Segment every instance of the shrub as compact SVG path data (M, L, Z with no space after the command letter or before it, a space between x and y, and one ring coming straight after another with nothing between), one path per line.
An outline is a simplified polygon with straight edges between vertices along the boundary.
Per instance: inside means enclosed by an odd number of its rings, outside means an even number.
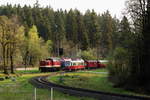
M129 75L129 67L130 69L129 64L129 55L128 51L123 48L116 48L114 51L112 56L108 65L109 75L111 77L112 81L116 83L118 85L122 85L126 83Z
M94 55L94 54L93 50L90 50L86 51L82 51L81 54L81 58L87 60L92 60L90 59L94 60L97 59Z

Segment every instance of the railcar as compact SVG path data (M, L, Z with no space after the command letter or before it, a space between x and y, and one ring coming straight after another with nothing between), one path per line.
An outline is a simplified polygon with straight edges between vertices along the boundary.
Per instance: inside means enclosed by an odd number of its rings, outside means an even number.
M98 66L98 64L97 60L85 60L86 66L85 64L86 69L95 68L99 67Z
M106 66L106 64L103 64L109 62L106 60L98 60L98 68L105 68Z
M83 59L75 58L77 59L71 59L71 63L70 66L65 67L64 70L75 71L73 70L85 69L85 64Z

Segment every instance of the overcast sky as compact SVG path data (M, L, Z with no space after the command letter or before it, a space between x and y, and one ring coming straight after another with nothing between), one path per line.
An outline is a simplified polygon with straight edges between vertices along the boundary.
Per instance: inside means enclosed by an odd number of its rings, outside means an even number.
M87 9L93 9L98 13L102 13L107 10L111 11L110 12L113 16L116 15L119 19L121 16L121 14L125 7L125 1L127 0L39 0L39 3L41 7L49 5L55 10L62 8L63 10L65 9L69 10L71 8L76 8L82 12L84 13ZM27 5L32 5L37 1L35 0L0 0L0 5L6 5L7 3L12 4L16 4L20 3L22 5L26 4Z

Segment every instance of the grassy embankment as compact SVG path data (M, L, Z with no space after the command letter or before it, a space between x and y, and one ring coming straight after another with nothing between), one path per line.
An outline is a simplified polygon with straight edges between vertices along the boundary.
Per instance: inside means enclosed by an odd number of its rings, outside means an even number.
M137 93L135 93L131 91L125 90L121 88L114 88L112 83L109 81L108 80L108 73L105 73L108 70L104 69L96 69L98 70L93 70L82 72L84 71L72 73L67 73L63 75L59 75L55 76L49 78L50 81L61 85L65 85L67 86L81 88L85 88L89 89L102 91L106 92L117 93L121 94L136 95L140 95L145 96L145 95ZM101 73L101 71L102 72L105 72L104 73ZM100 73L97 73L99 72L100 72Z
M15 81L12 81L12 78L8 79L3 80L5 81L0 81L0 100L34 100L34 88L29 82L28 84L28 79L30 79L32 77L36 76L50 74L48 73L39 73L39 71L35 70L31 71L17 71L17 73L19 73L18 77L15 77ZM92 99L91 99L83 97L84 98L78 97L70 96L66 94L64 94L60 92L54 91L54 100L94 100ZM49 100L50 98L50 91L43 89L37 89L37 100ZM0 77L4 77L7 75L4 75L0 73ZM13 76L17 76L15 75L10 75Z

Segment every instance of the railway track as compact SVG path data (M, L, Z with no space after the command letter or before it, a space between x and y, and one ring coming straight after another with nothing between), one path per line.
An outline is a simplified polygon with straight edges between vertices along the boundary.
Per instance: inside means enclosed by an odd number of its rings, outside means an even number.
M65 86L60 85L52 83L47 80L47 76L48 77L58 74L59 73L55 73L50 75L44 76L40 76L31 78L29 81L30 83L38 88L52 89L51 88L53 87L54 89L62 92L65 93L75 96L79 96L90 97L95 98L97 100L150 100L150 98L148 97L135 96L127 95L123 95L119 94L111 93L104 92L91 90L79 88L77 88Z

